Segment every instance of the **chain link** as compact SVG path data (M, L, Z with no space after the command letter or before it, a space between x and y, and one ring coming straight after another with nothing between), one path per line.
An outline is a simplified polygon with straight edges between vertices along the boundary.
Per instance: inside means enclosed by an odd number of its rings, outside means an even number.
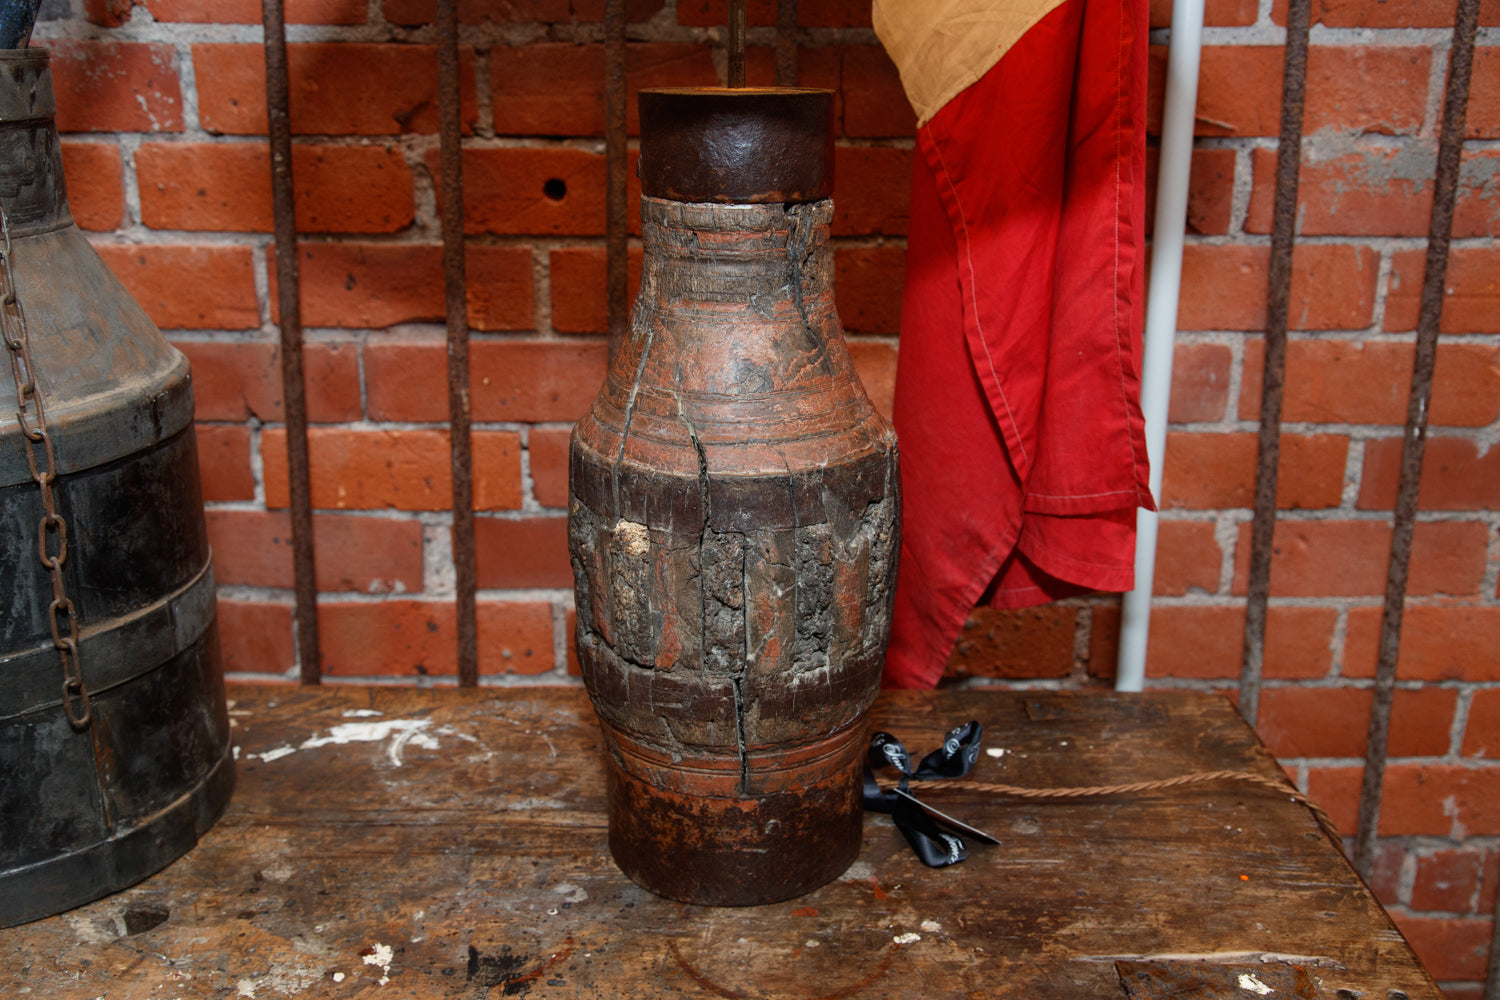
M89 727L92 718L91 703L84 684L78 648L75 606L67 594L63 572L68 550L67 521L57 512L55 499L56 461L52 439L49 435L41 393L36 380L36 370L30 354L25 313L17 293L12 266L13 251L7 216L0 206L0 336L8 350L18 405L16 414L31 475L40 488L44 514L39 523L37 549L40 561L49 572L53 595L48 614L53 643L61 658L63 707L71 726L80 730Z

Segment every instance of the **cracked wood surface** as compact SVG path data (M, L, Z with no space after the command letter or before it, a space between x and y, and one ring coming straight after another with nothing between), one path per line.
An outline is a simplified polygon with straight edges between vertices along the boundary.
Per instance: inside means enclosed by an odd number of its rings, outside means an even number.
M966 863L942 871L923 868L885 816L866 816L859 859L841 879L799 899L756 908L715 909L664 901L629 882L611 862L606 845L604 762L594 713L579 689L237 688L230 689L240 782L226 815L185 858L138 886L69 913L0 932L0 995L10 998L336 997L781 998L1123 998L1115 962L1122 959L1246 964L1271 955L1306 968L1319 995L1438 1000L1439 993L1385 914L1303 808L1265 788L1209 785L1117 799L1040 803L929 793L935 804L998 836L1000 847L974 846ZM954 725L973 717L985 725L985 748L973 778L1028 786L1110 784L1230 767L1275 775L1276 764L1224 699L1191 693L968 692L884 692L869 721L924 754Z

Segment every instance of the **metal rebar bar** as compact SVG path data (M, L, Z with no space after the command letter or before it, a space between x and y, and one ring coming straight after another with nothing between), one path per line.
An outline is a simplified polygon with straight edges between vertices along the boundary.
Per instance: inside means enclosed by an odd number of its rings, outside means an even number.
M283 0L263 0L263 15L268 127L271 156L274 232L280 327L280 345L293 552L296 621L301 683L314 686L322 681L317 614L317 596L303 356L303 344L289 108L289 81Z
M798 50L797 32L798 24L798 0L778 0L775 45L775 82L778 87L796 87L798 80L797 60Z
M625 64L626 32L625 0L606 0L604 18L606 181L606 292L608 351L612 360L625 339L628 323L628 263L626 150L627 138L627 100Z
M437 34L442 252L446 313L448 393L452 494L452 541L456 594L456 644L458 684L464 688L478 685L475 546L473 509L469 335L467 308L461 139L461 115L456 0L437 0Z
M728 87L741 88L746 85L746 33L747 29L746 8L746 0L729 0L728 9Z
M1239 711L1252 726L1256 725L1263 664L1273 542L1276 521L1278 465L1291 282L1310 21L1310 0L1291 0L1288 8L1280 133L1278 146L1263 369L1254 514L1252 525L1249 579L1239 699Z
M1357 870L1368 881L1372 875L1399 646L1425 446L1430 400L1464 133L1478 14L1478 0L1458 0L1434 184L1434 190L1398 490L1378 651L1374 694L1367 733L1366 759L1361 790L1354 859ZM1491 987L1496 985L1492 959Z

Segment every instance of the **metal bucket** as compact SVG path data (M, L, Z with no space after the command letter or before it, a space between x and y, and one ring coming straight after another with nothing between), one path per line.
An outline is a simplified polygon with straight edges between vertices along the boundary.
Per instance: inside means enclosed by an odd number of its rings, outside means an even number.
M182 856L215 821L231 795L233 771L215 624L215 597L198 474L189 368L108 270L71 220L64 187L51 77L45 49L0 50L0 195L10 244L0 278L19 300L19 310L1 296L7 364L0 368L0 927L57 913L133 884Z

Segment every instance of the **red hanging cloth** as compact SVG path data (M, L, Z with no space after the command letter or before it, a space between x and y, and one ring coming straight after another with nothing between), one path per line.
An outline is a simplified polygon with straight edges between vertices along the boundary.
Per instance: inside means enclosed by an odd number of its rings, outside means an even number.
M1090 590L1127 590L1132 586L1136 507L1152 508L1139 391L1143 305L1147 4L1144 0L1038 0L1025 9L1001 11L985 0L939 0L931 5L876 3L875 26L898 66L919 115L894 416L900 442L904 497L903 539L892 641L884 674L887 687L936 685L963 623L976 603L1019 608Z

